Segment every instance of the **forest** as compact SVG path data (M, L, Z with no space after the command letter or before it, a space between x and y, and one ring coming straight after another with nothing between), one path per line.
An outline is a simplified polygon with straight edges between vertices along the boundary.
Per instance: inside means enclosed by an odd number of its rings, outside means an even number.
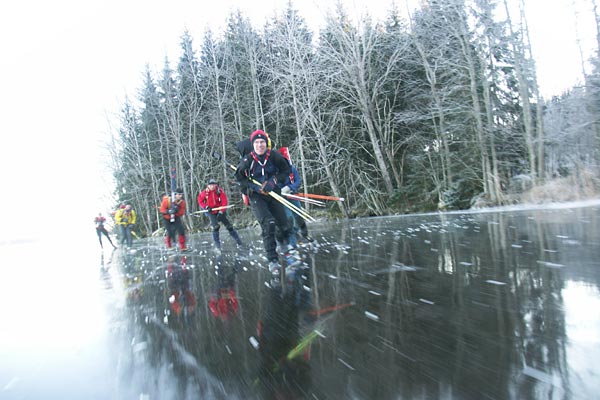
M455 210L520 203L534 190L594 196L600 186L598 170L600 135L600 58L596 50L583 84L551 99L544 99L538 89L535 66L524 13L511 14L506 0L427 0L406 19L392 5L385 19L377 22L367 17L354 22L341 5L331 11L319 32L313 33L292 3L258 30L239 11L230 15L223 33L207 31L197 43L186 30L180 38L180 57L176 62L166 59L157 74L147 65L137 98L125 100L119 113L119 123L109 148L116 187L115 202L132 204L138 215L138 231L147 235L162 226L158 207L162 196L171 192L171 168L176 168L177 186L183 188L190 213L199 210L196 198L211 177L217 180L236 206L227 212L234 224L247 226L253 219L250 209L241 204L240 190L227 163L237 165L240 158L235 146L258 128L268 132L276 147L287 146L293 163L301 174L303 192L343 197L344 202L328 202L324 208L306 204L308 213L319 219L402 214L438 210ZM207 227L207 219L188 216L185 223L193 232ZM213 156L215 152L224 155L225 163ZM566 182L568 190L555 182Z

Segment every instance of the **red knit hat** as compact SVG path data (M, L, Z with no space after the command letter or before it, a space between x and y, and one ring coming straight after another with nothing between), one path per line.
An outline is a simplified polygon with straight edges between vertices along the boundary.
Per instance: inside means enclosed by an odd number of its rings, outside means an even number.
M265 142L269 143L269 137L267 133L261 130L255 130L250 136L250 140L252 144L256 139L261 139L265 140Z

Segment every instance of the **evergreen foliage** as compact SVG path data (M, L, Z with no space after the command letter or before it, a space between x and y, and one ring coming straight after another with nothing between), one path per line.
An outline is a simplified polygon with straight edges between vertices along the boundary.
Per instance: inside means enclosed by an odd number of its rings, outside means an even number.
M408 20L403 20L393 6L383 22L373 22L368 16L353 23L341 4L329 15L322 30L315 36L291 3L258 32L240 12L231 14L222 36L206 31L197 50L188 31L181 36L181 56L173 70L168 59L157 77L146 67L144 84L135 102L125 101L113 150L118 202L133 203L146 233L161 227L156 205L170 189L170 167L177 168L178 186L183 186L190 211L197 211L196 196L210 178L217 178L234 203L239 204L239 193L230 169L210 155L216 150L234 165L240 160L235 145L256 129L265 129L279 148L286 145L303 178L303 191L345 197L346 202L330 204L326 210L309 210L327 215L378 215L442 209L465 209L477 201L492 205L509 202L512 176L530 175L534 180L577 173L598 164L599 60L584 86L546 104L536 95L535 68L526 51L525 33L507 21L495 20L495 0L429 0ZM205 228L205 220L188 218L186 222L192 230ZM232 218L247 212L240 207L229 211Z

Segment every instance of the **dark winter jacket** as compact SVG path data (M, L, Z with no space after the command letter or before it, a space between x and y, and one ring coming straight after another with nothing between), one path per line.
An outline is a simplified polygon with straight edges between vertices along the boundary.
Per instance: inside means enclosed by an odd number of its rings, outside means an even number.
M291 171L287 160L277 151L268 150L263 156L257 156L253 151L243 157L238 166L235 175L237 180L242 188L257 192L261 191L261 187L251 182L249 178L253 179L261 185L269 180L274 180L277 186L276 191L280 192L280 183L287 180Z

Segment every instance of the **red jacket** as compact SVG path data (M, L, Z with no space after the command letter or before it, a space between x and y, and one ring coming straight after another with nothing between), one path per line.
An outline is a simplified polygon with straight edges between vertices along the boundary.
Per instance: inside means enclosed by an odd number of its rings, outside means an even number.
M164 196L160 207L160 211L165 219L170 220L170 216L167 212L170 207L171 204L171 200L169 196ZM186 205L185 200L181 199L181 200L174 202L178 205L178 209L177 211L174 215L176 216L174 217L180 217L184 215L186 211Z
M96 225L96 229L101 230L104 228L104 223L106 222L106 218L102 216L97 216L94 221Z
M208 187L202 191L200 193L198 197L198 204L202 209L206 209L207 207L214 208L222 207L227 206L228 202L227 196L223 190L220 187L216 186L215 190L211 191ZM219 210L210 212L215 215Z
M224 289L219 289L217 294L210 296L209 304L209 308L214 316L225 320L229 319L232 315L237 313L239 307L238 300L236 296L235 290L231 288L222 288Z

